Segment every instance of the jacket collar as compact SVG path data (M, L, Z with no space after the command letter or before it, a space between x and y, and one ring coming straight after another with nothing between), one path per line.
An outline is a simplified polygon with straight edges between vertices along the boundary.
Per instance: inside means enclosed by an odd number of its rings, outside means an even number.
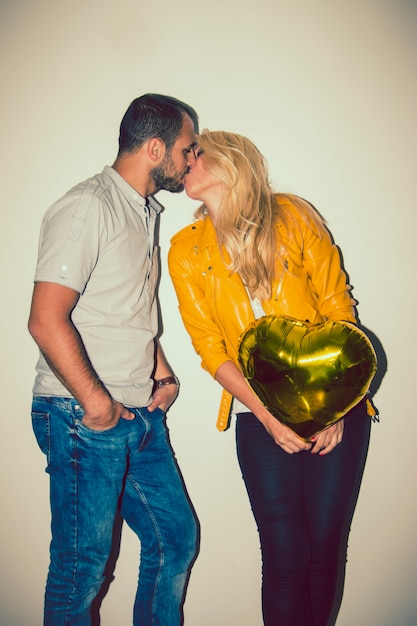
M196 253L200 252L206 248L209 247L217 246L217 239L215 229L210 217L206 216L204 220L199 220L193 225L198 231L198 243L195 249Z
M218 246L215 228L211 220L208 216L203 220L199 220L197 224L193 224L198 228L198 238L197 245L194 246L194 252L196 255L206 250L213 249L209 252L210 256L210 271L228 281L236 287L247 297L247 293L244 285L240 277L236 272L232 273L228 270L226 266L230 259L228 252L223 248L224 259L221 255Z

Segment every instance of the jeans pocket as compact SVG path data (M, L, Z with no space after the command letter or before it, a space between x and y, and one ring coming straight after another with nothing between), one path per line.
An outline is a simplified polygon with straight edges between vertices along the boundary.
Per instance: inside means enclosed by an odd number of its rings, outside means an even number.
M46 412L36 411L32 410L32 426L34 434L40 449L46 455L49 463L50 447L50 414Z
M75 429L78 434L86 438L95 439L105 439L110 438L114 436L120 436L124 431L125 424L126 420L120 418L116 424L110 428L102 430L96 429L91 428L84 423L80 415L75 418Z

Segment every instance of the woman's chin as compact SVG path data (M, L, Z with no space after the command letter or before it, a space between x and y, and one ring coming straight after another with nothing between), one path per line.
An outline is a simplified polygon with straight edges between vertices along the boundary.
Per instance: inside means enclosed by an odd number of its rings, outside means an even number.
M187 181L185 178L184 185L184 189L187 196L192 199L196 199L192 192L192 190L188 184L187 186Z

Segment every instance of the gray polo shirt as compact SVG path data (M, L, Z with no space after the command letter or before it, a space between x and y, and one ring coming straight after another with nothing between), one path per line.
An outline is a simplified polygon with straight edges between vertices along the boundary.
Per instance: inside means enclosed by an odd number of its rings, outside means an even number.
M150 401L152 386L151 376L154 366L154 339L157 332L158 318L155 290L158 277L158 251L154 243L155 222L162 207L152 196L147 202L113 168L106 166L103 172L77 185L47 211L42 222L35 280L56 283L70 287L81 294L71 318L81 336L89 357L100 378L116 400L128 406L146 406ZM69 392L54 375L41 354L36 367L37 374L33 391L34 395L70 396Z

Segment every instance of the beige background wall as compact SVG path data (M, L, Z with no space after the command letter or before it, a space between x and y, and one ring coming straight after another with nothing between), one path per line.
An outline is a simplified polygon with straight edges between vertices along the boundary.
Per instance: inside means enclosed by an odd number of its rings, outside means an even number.
M43 459L31 432L29 411L36 350L26 330L40 220L47 207L70 186L111 164L116 152L118 124L131 99L149 90L171 94L190 102L199 111L202 127L235 131L250 136L268 159L272 181L278 188L308 197L327 218L336 240L342 248L363 324L380 339L389 367L375 398L382 420L374 426L363 487L351 534L345 597L337 626L410 626L416 623L416 421L415 408L416 216L417 4L410 0L261 0L251 3L240 0L196 0L190 3L92 0L0 0L1 134L1 222L0 239L2 302L0 316L2 366L1 543L0 626L40 626L49 536L48 488ZM233 431L217 434L215 422L220 389L201 368L180 322L173 293L164 264L160 296L165 316L164 348L182 382L181 396L168 415L171 435L188 488L202 525L201 553L192 574L185 611L188 626L260 626L259 590L260 568L257 536L236 462ZM129 625L139 549L129 529L125 529L114 582L102 610L102 626ZM195 205L184 196L159 195L167 207L162 224L161 238L165 257L170 236L190 220Z

